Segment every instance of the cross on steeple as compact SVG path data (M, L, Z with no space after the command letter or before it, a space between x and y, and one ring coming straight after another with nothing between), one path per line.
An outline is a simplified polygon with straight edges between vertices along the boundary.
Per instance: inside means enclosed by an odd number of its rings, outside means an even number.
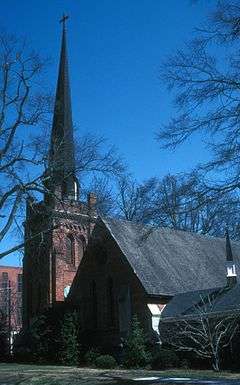
M65 14L64 13L61 19L60 18L60 23L63 23L63 28L65 29L66 24L66 20L70 19L69 18L69 16Z
M50 146L48 172L50 176L51 186L50 190L53 190L55 196L58 195L63 199L78 200L78 184L76 176L75 158L72 115L71 106L71 96L68 70L67 47L65 22L69 17L64 14L60 22L63 23L62 40L60 57L59 70L57 85L53 120Z

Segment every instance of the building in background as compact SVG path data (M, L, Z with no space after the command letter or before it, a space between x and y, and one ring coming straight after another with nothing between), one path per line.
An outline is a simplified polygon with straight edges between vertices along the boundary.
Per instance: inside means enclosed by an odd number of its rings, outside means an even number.
M15 334L19 332L22 326L22 267L0 266L0 312L6 323L6 330L9 338L12 338Z

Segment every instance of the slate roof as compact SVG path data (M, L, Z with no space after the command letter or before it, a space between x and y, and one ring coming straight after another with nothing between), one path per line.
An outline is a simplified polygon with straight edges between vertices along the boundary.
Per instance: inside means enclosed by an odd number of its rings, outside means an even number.
M212 288L221 287L226 285L226 250L225 239L212 237L194 233L164 228L153 228L127 221L106 218L102 218L103 222L123 253L148 294L151 295L167 295L172 296L176 294L197 290L202 290ZM236 265L239 265L240 259L240 243L232 242L232 249L233 255Z
M198 312L198 306L202 307L203 304L205 304L204 308L206 312L213 314L220 313L221 315L225 312L240 312L240 284L236 284L236 285L230 288L225 287L223 288L219 288L195 291L179 294L174 296L166 306L161 314L161 321L168 321L170 318L175 319L180 317L189 316L195 316ZM209 296L211 299L211 307L208 299Z
M166 306L162 312L161 317L163 320L168 318L177 317L194 313L194 306L201 302L201 298L205 298L209 295L213 295L221 290L221 288L214 288L212 289L200 290L183 293L175 295Z

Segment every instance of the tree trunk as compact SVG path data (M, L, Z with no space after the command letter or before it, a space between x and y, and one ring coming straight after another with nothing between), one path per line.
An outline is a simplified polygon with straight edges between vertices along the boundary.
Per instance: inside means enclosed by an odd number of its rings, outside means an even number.
M214 371L218 372L220 371L219 362L219 358L218 353L215 353L213 356L213 365L212 363L213 369Z

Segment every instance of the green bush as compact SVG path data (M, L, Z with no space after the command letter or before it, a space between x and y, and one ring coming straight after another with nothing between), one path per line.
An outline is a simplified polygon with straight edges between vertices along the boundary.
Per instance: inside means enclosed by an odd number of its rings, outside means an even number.
M95 365L95 362L98 357L102 355L101 354L98 348L91 348L84 356L84 361L89 365Z
M115 368L117 365L117 363L114 357L110 355L101 355L96 358L95 363L98 368L103 368L108 369Z
M139 321L138 320L137 316L133 316L130 334L126 341L126 344L124 350L124 364L127 368L131 368L144 367L149 364L151 360L151 356L146 347L146 340L143 329L142 329Z
M179 367L180 363L180 361L177 355L173 350L162 348L160 348L158 352L155 353L152 359L151 365L152 369L165 369Z
M76 312L72 312L74 313L69 313L65 314L62 323L61 327L60 340L60 349L59 354L60 362L66 365L77 365L79 360L79 355L78 332L78 316Z
M50 333L51 328L48 324L46 315L41 315L33 319L26 337L28 340L29 345L29 349L32 355L32 360L36 362L42 363L46 362L49 356L49 341L48 337Z
M75 365L79 363L79 317L76 311L67 311L61 308L49 309L42 314L32 320L31 324L28 329L21 332L15 341L14 348L14 355L16 359L22 362L26 362L51 363L51 364L62 363L68 365Z
M180 367L183 369L189 369L191 365L190 364L189 360L185 359L184 359L180 361Z

